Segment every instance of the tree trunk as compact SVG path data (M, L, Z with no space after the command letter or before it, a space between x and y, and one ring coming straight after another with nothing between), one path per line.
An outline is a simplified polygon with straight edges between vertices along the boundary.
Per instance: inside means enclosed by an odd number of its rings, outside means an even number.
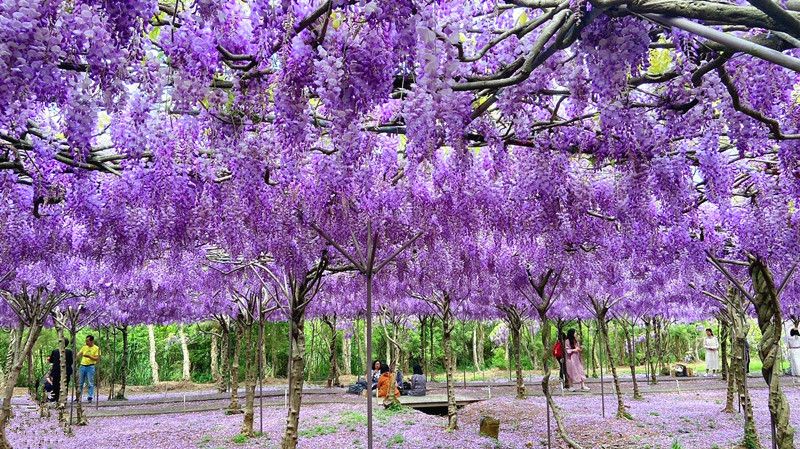
M750 257L749 272L753 286L756 311L758 318L758 322L762 335L762 339L759 345L759 354L763 364L762 369L762 375L769 386L769 408L772 422L775 427L777 447L781 449L794 449L794 429L789 423L790 411L788 402L780 387L780 366L775 363L779 361L779 348L782 330L782 319L777 290L771 272L761 259L757 259Z
M4 389L4 393L2 409L0 413L0 449L12 449L6 435L6 428L12 415L11 400L24 364L34 345L41 331L43 324L35 320L31 324L27 337L23 340L24 327L20 323L17 328L17 348L11 368L8 373L8 377Z
M725 413L735 413L734 406L734 391L736 386L735 373L730 370L736 369L734 362L736 344L734 332L731 331L726 333L729 335L725 336L730 339L732 353L731 364L727 367L728 371L727 376L724 372L723 376L726 376L727 385L726 394L726 404L722 412ZM731 317L731 322L737 318Z
M484 329L482 324L478 323L478 363L481 368L485 367L484 349L485 345L485 334Z
M231 336L228 325L223 325L221 331L221 355L220 359L221 369L220 376L218 381L217 390L221 393L228 391L228 382L231 371L232 373L231 366L232 359L230 356L230 344Z
M542 382L542 389L554 418L557 428L557 435L570 447L574 449L581 449L581 446L569 436L564 425L558 409L555 404L549 387L550 377L550 366L551 354L548 348L551 348L550 338L551 330L551 324L546 315L546 310L538 309L539 315L542 322L541 332L541 339L544 350L542 354L543 377Z
M127 325L124 325L119 328L122 334L123 344L123 351L120 372L121 370L121 384L119 392L116 394L115 399L122 400L126 399L125 394L126 388L127 366L128 354L129 350L128 343L128 335L129 329Z
M249 322L245 324L239 326L244 329L245 383L245 405L243 422L241 430L241 434L251 437L255 437L254 428L254 404L256 380L256 370L258 353L257 346L253 341L253 324Z
M231 400L226 413L229 414L239 414L243 413L238 398L238 391L239 363L241 348L241 340L244 335L244 331L241 325L237 324L236 327L236 336L233 342L233 354L231 360L229 374L230 379L229 383L231 391Z
M503 309L506 315L506 323L509 329L511 337L515 363L516 385L516 399L525 399L525 394L524 378L522 373L521 352L521 334L522 320L518 310L514 307L508 307Z
M650 383L654 385L658 383L653 363L653 359L651 347L651 333L652 331L651 320L645 317L645 336L646 346L645 350L647 359L646 361L651 378Z
M429 365L430 375L431 381L435 382L435 369L434 360L435 356L434 345L434 336L435 318L431 317L429 328L430 332L430 346L429 344L430 352Z
M613 381L618 403L617 418L621 418L632 419L632 416L628 413L624 404L624 400L620 385L619 379L615 362L609 339L609 328L605 318L605 314L601 314L598 320L609 364L611 368Z
M183 356L182 377L182 382L191 382L191 373L190 369L191 367L189 354L185 331L183 323L179 323L179 334L182 352Z
M16 355L19 353L19 345L22 336L18 335L18 331L15 327L11 332L9 336L9 348L6 355L5 365L4 371L6 374L3 380L3 387L5 387L5 382L9 375L13 367Z
M476 371L481 371L481 366L479 363L478 353L477 336L477 329L480 324L478 321L473 328L472 337L472 346L473 364Z
M623 323L625 338L629 354L629 366L632 374L633 392L633 398L638 400L643 398L640 392L636 375L636 362L635 339L636 337L635 332L635 328L632 326L631 330L629 331L626 323Z
M111 326L111 331L113 334L113 342L110 349L112 361L111 364L111 371L109 386L108 401L112 400L114 395L116 378L116 344L117 328ZM71 336L74 341L75 336L74 334ZM99 390L98 392L98 398L99 396Z
M664 360L664 341L662 330L663 324L661 320L655 319L654 322L654 330L656 339L656 343L658 364L658 371L663 372L666 368Z
M219 339L213 328L211 335L210 358L210 365L212 378L212 382L218 385L220 380L219 359Z
M305 337L304 333L305 315L305 311L293 311L292 320L290 324L291 368L289 376L289 408L286 427L281 444L281 449L294 449L297 447L299 424L299 419L301 404L304 379L305 357Z
M148 325L149 349L149 357L151 369L151 373L152 379L154 386L160 382L159 375L159 368L158 364L156 360L156 347L154 331L154 325Z
M427 340L425 330L425 325L429 318L424 316L420 318L420 323L419 330L421 346L421 353L422 355L420 363L423 373L429 374L428 371L428 366L426 354L427 354Z
M352 375L352 338L343 336L343 345L342 349L343 357L343 365L342 367L344 375Z
M55 321L59 343L59 367L60 373L59 384L58 417L59 423L63 425L67 423L68 415L66 412L66 401L69 394L67 390L68 372L66 362L66 347L64 337L64 328Z
M353 336L357 336L356 339L358 354L359 362L358 366L363 367L366 362L366 355L365 344L366 340L365 333L361 331L359 325L357 320L354 324L356 331ZM373 369L370 367L364 367L365 371L366 373L366 368ZM369 383L371 379L365 379ZM424 353L423 356L424 359Z
M454 320L450 306L450 299L449 295L445 294L443 300L443 312L442 316L443 326L443 339L445 356L448 410L448 431L458 430L457 415L457 408L454 389L454 372L453 353L451 345L451 336L454 329Z
M77 357L77 344L76 340L77 334L77 329L71 327L70 332L70 338L72 346L72 351L75 356L73 362L74 366L73 371L73 395L76 405L76 417L75 421L77 426L86 426L89 424L87 419L83 412L82 401L82 394L78 395L79 381L79 361ZM99 390L95 392L96 398L99 398ZM113 374L112 376L112 386L113 384Z
M729 334L730 334L728 325L724 320L720 320L720 348L721 370L722 379L727 381L729 372L728 359L728 342L730 337Z
M597 348L596 341L597 340L596 335L592 338L591 355L592 377L597 377L597 367L599 364L597 352Z
M270 346L271 360L270 367L273 377L278 377L278 368L277 349L278 345L276 341L277 336L279 329L276 324L271 324L270 342ZM288 372L287 375L288 378Z
M327 388L336 387L340 387L341 385L339 378L339 370L337 356L337 340L336 319L336 315L331 316L323 316L323 321L328 327L330 332L329 349L329 373L327 381Z

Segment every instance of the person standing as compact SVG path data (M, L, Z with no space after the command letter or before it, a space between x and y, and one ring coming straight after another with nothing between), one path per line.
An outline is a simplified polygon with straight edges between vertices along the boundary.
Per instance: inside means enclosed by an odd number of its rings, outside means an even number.
M790 330L790 335L787 340L789 351L789 357L792 377L796 380L800 379L800 330L794 328Z
M565 345L567 375L571 384L569 391L575 391L574 385L580 384L581 391L591 391L585 384L586 377L581 358L582 348L577 340L575 329L570 329L567 334Z
M58 402L60 395L60 382L61 374L60 353L58 349L54 349L47 360L53 365L50 372L53 383L53 391L52 402ZM69 349L65 349L66 367L66 386L68 389L73 372L73 352ZM64 338L65 348L69 347L69 339Z
M563 343L566 339L566 335L562 332L561 332L557 341L553 349L553 355L559 363L559 377L562 384L562 388L569 388L570 386L566 370L566 362L565 355L563 349Z
M80 360L79 377L79 392L78 396L82 398L84 384L88 382L88 402L92 403L94 392L94 386L95 366L99 359L101 354L100 349L94 342L94 336L88 335L85 341L85 346L82 347L77 356Z
M719 352L719 342L716 336L713 335L713 332L709 327L706 331L706 337L704 341L704 347L706 351L706 376L708 376L711 371L711 375L715 375L720 369Z

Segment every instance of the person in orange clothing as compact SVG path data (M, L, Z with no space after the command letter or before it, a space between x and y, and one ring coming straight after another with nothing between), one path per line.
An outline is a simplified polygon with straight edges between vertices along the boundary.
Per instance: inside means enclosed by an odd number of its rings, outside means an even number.
M392 379L392 374L389 365L385 364L382 364L380 370L381 374L378 381L378 398L384 398L387 396L388 392ZM395 397L400 397L400 392L395 383Z

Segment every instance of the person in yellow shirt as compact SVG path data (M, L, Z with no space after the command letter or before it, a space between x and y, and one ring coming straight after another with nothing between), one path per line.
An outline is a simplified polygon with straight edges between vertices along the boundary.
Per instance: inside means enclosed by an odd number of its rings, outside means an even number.
M91 403L93 399L94 391L95 366L100 357L100 348L94 344L94 336L88 335L85 341L86 344L81 349L77 356L80 361L79 376L79 397L82 397L84 384L88 382L88 402Z

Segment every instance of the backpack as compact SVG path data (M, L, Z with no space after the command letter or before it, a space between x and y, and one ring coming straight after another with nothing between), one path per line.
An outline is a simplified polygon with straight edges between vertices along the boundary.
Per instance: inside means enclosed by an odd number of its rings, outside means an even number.
M558 341L553 348L552 355L557 359L561 359L563 355L562 346L560 341Z
M358 395L359 395L363 392L365 388L363 385L359 384L356 384L352 385L348 388L347 393Z

